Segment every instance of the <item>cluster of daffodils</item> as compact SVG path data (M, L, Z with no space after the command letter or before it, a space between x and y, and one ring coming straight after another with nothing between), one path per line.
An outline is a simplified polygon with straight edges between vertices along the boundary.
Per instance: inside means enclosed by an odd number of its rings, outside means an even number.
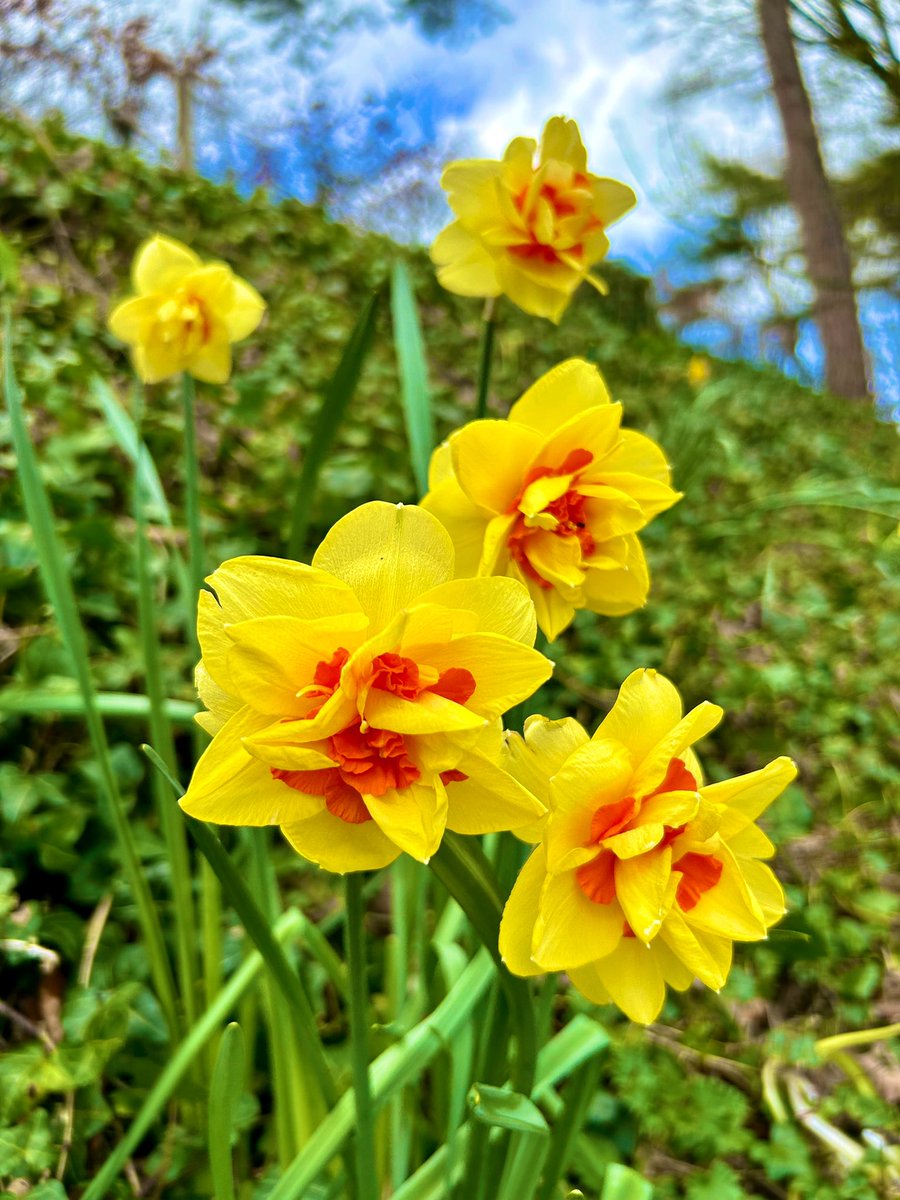
M181 805L194 818L230 825L277 825L300 856L338 873L384 868L403 853L425 863L438 851L446 829L465 836L510 831L535 846L507 900L500 932L500 951L508 969L521 977L562 970L591 1001L616 1004L635 1022L656 1019L668 986L681 991L696 980L718 990L728 975L734 941L760 940L785 911L782 890L765 861L775 850L755 820L796 775L792 761L782 757L748 775L708 785L693 746L720 722L722 710L706 702L685 715L676 686L651 669L633 672L593 736L573 719L527 718L523 734L503 729L502 718L550 677L553 663L534 647L538 628L552 641L581 609L614 618L645 604L651 583L639 535L648 523L679 500L663 450L645 435L626 428L596 366L573 358L545 374L516 402L505 420L477 420L454 432L432 457L428 492L419 506L367 503L337 522L309 564L257 555L228 560L209 576L199 599L197 688L206 711L197 719L211 737ZM451 163L442 179L457 219L436 240L432 253L442 284L464 296L506 296L526 311L558 321L583 279L605 288L589 271L610 248L605 230L635 203L629 187L588 173L584 148L575 122L553 117L540 140L515 138L502 160ZM185 371L206 382L222 382L231 370L231 345L256 329L265 308L257 292L222 263L203 264L186 246L157 235L139 251L133 271L136 294L111 313L110 329L132 346L135 369L149 383Z

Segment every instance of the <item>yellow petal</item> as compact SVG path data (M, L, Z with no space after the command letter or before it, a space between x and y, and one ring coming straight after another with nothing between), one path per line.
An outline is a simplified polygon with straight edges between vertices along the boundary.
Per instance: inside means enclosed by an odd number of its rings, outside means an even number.
M535 461L537 465L559 467L574 450L586 450L593 454L595 461L603 458L614 444L618 436L622 410L619 403L607 403L577 413L563 423L548 437ZM585 468L585 477L590 479L595 470L594 463Z
M659 937L691 972L693 976L709 987L717 991L724 986L731 963L732 940L692 929L676 905L669 911Z
M313 557L313 567L330 573L350 586L371 622L373 631L381 630L403 609L409 606L423 593L450 579L453 575L454 553L450 537L436 517L416 506L393 505L377 501L359 507L334 524Z
M308 620L285 616L266 616L227 625L224 630L234 644L226 654L226 673L236 695L259 712L287 717L305 715L309 710L311 701L297 694L313 683L316 669L321 662L329 662L339 648L353 652L360 643L368 621L362 613Z
M528 560L540 576L555 588L562 589L564 598L568 598L567 589L578 589L584 580L586 573L583 563L583 550L576 536L561 536L542 530L537 530L527 539L526 552Z
M455 214L473 228L496 219L497 212L497 185L502 169L500 161L483 159L452 161L443 171L440 181L441 186L448 194L448 201Z
M454 576L467 578L477 574L482 555L486 530L490 518L465 495L454 475L433 487L422 500L421 507L439 520L451 537L455 552Z
M572 983L588 1000L598 1005L611 1004L612 1000L607 990L600 982L596 964L590 964L567 972Z
M585 508L588 529L596 541L600 543L638 531L647 524L648 519L640 503L624 492L604 484L590 484L578 483L577 492L589 498Z
M160 382L181 372L185 365L183 357L179 348L162 340L151 327L146 339L133 349L133 359L136 371L143 382L150 383Z
M426 862L438 848L446 826L448 801L446 790L438 778L431 783L418 782L401 789L386 792L382 797L364 796L367 808L383 832L395 845L419 861Z
M760 770L704 787L702 796L711 803L727 805L741 814L750 821L754 821L784 790L797 774L797 767L789 757L779 757Z
M707 734L719 724L724 714L720 706L707 702L703 702L692 710L667 733L660 740L637 766L633 780L634 794L644 795L655 789L663 781L672 758L680 758L684 751Z
M715 856L724 864L719 881L700 896L696 904L685 913L685 918L691 927L734 940L754 941L766 938L766 923L762 908L750 888L737 861L725 845L719 847ZM763 864L755 864L758 868L771 874ZM677 861L673 866L673 871L677 872Z
M438 282L449 291L459 295L481 297L497 296L501 292L494 258L479 239L457 220L440 232L431 247L431 257L437 268Z
M197 666L195 672L195 686L201 701L208 711L197 715L194 720L212 736L243 706L237 698L227 692L214 681L202 661Z
M509 414L510 421L526 425L549 436L574 417L586 410L609 403L610 398L602 377L597 367L583 359L571 358L554 367L534 383L513 406Z
M583 588L584 606L597 613L610 616L620 616L635 610L645 603L649 589L649 574L642 548L637 537L631 533L622 539L626 544L626 561L623 567L612 570L591 568L590 561ZM601 543L596 550L597 557L602 556L609 543Z
M185 276L200 267L200 260L195 253L179 241L157 234L139 247L133 263L132 274L135 289L139 294L168 290L176 286Z
M260 728L268 719L244 707L231 718L217 734L196 765L188 790L180 802L182 809L194 818L219 824L259 826L282 823L310 815L323 806L322 798L304 795L272 777L268 766L250 755L244 747L242 739Z
M599 904L589 900L580 887L573 871L567 871L546 877L540 901L540 914L534 937L533 954L534 960L547 970L569 970L610 954L622 938L624 922L622 910L618 903Z
M458 833L475 835L517 829L542 817L546 811L544 805L529 791L498 766L482 755L469 753L462 759L459 769L469 777L465 780L451 781L446 784L448 800L447 827Z
M570 301L572 293L580 280L577 274L567 270L565 283L562 287L552 286L549 270L547 282L540 282L531 277L530 273L517 263L502 259L497 262L498 280L503 293L525 312L545 318L558 325Z
M630 926L638 939L647 944L659 933L672 900L668 897L672 860L671 847L662 850L632 858L618 860L615 864L615 880L616 894Z
M286 769L308 770L308 750L354 723L358 716L356 704L339 690L324 703L315 717L307 719L281 719L271 722L271 715L265 718L269 723L257 732L245 735L244 744L246 751L270 766Z
M742 876L762 911L764 922L768 928L782 918L787 910L784 893L780 883L770 868L763 863L754 860L736 856Z
M526 581L534 605L538 625L549 641L553 641L570 625L575 613L575 606L555 587L542 587L533 581ZM522 578L516 566L515 571L516 576Z
M191 375L201 381L216 384L221 384L227 381L231 374L232 360L231 347L225 325L217 320L213 324L210 336L186 361L185 366Z
M585 172L587 165L586 151L576 121L558 115L549 119L544 128L541 139L541 150L540 159L542 163L555 159L568 163L577 172Z
M611 999L632 1021L648 1025L659 1015L665 998L665 984L659 957L654 945L647 947L637 938L623 938L614 952L595 964L594 973L600 986L605 988Z
M574 752L589 742L589 735L574 718L552 720L537 714L526 718L523 736L514 732L507 733L504 756L501 760L506 770L535 795L549 804L550 781Z
M248 336L257 328L265 311L266 305L259 293L247 282L237 277L233 277L233 289L230 306L223 316L229 337L232 342L239 341Z
M551 781L550 794L551 815L546 832L548 867L551 871L562 870L567 862L585 862L596 855L597 847L592 843L591 824L597 809L626 797L632 769L626 748L617 742L594 739L570 755ZM573 850L581 852L572 859Z
M158 303L155 298L137 297L118 304L109 315L108 326L113 335L126 343L133 344L140 342L147 336L149 329L156 317Z
M670 681L656 671L648 668L635 670L623 681L613 707L598 727L593 739L613 740L626 747L635 767L639 766L653 748L677 726L682 717L682 701L677 689Z
M488 719L499 717L514 705L529 697L552 673L554 663L534 649L500 635L488 633L474 633L453 638L448 644L418 647L415 652L416 661L427 664L440 672L460 667L470 672L475 680L475 691L466 703L468 708Z
M602 461L597 468L598 473L602 473L604 484L618 493L626 495L629 499L639 505L644 518L643 524L647 523L655 516L671 507L681 499L683 495L666 484L650 478L629 473L612 470L607 471ZM586 486L578 489L586 494L603 495L604 493L591 493L590 488Z
M485 720L483 716L442 696L424 691L416 700L411 701L374 687L368 693L365 704L365 720L375 728L404 734L419 735L442 733L448 734L484 728Z
M361 612L359 602L346 584L309 566L288 560L259 556L247 556L227 560L205 579L213 592L201 591L198 600L198 634L205 667L220 686L235 695L234 688L230 687L226 659L234 644L224 630L224 625L267 616L287 616L307 620Z
M591 189L594 199L594 210L603 222L604 227L608 227L623 216L637 204L637 196L629 186L615 179L591 176Z
M543 847L538 847L531 855L520 872L505 906L500 927L499 948L502 959L512 973L519 976L529 976L543 973L543 969L533 961L531 956L533 935L538 918L540 897L546 872Z
M496 634L532 647L536 634L536 622L533 605L524 585L512 578L460 578L438 586L420 597L420 603L440 605L450 609L462 609L474 614L477 622L473 631Z
M505 514L511 511L522 487L528 465L540 447L540 439L535 432L522 426L499 420L479 420L464 426L451 439L454 469L461 488L473 503L492 513Z
M447 480L454 478L452 459L452 452L449 440L445 440L435 448L432 453L429 465L429 488L434 489Z
M304 820L294 821L282 825L282 832L297 853L326 870L341 874L352 871L377 870L394 861L400 854L399 848L387 838L374 820L356 824L346 823L324 808L319 813Z

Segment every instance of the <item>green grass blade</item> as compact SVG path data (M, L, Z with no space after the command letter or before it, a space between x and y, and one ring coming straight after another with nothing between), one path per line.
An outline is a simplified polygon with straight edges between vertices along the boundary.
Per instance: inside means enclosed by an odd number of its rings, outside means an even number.
M312 502L320 472L350 400L354 394L363 365L372 341L380 293L375 291L365 303L336 370L323 395L310 440L306 450L294 500L291 528L288 543L288 556L296 559L302 555L310 517Z
M365 953L364 912L361 889L363 881L359 873L351 872L345 876L346 917L344 930L345 948L350 984L350 1000L349 1009L351 1044L351 1063L356 1114L355 1147L356 1151L357 1191L360 1200L377 1200L379 1193L374 1134L374 1119L369 1076L369 1001Z
M604 1185L600 1200L653 1200L653 1189L650 1183L645 1180L634 1171L622 1165L613 1163L607 1167L604 1181Z
M302 983L275 939L269 925L238 870L216 835L202 822L186 817L188 831L220 882L225 893L241 920L249 936L264 958L270 974L282 993L295 1019L307 1067L316 1077L325 1105L331 1107L338 1099L338 1092L322 1049L311 1004ZM182 788L156 752L148 746L143 746L144 752L157 768L168 780L177 796L184 794Z
M210 1005L172 1056L156 1081L123 1139L114 1149L97 1175L82 1195L81 1200L102 1200L171 1097L181 1080L203 1048L261 972L265 961L258 952L252 952L242 964ZM299 923L297 914L288 911L278 922L272 934L278 945L296 933Z
M480 952L469 965L456 985L434 1011L394 1045L380 1055L370 1066L371 1093L374 1105L379 1106L426 1069L437 1054L446 1049L466 1023L481 1000L494 974L493 966L487 953ZM341 1150L355 1126L355 1107L353 1093L344 1095L321 1124L314 1135L281 1178L269 1196L269 1200L301 1200L306 1190Z
M587 1111L596 1090L600 1072L600 1060L597 1055L583 1063L573 1076L563 1094L564 1107L561 1115L554 1121L549 1149L540 1188L536 1194L537 1200L553 1200L558 1194L558 1185L563 1176L570 1161L576 1140L583 1126Z
M414 292L405 263L397 259L392 271L391 306L395 346L400 378L402 399L409 443L411 462L420 494L427 492L429 462L434 443L434 432L425 352Z
M10 687L0 692L0 713L36 715L84 716L87 710L83 696L80 692L60 692ZM148 696L129 693L94 692L94 706L101 717L107 717L146 720L150 714L151 706ZM163 705L167 718L175 724L192 727L198 708L196 702L166 699Z
M209 1089L209 1155L215 1200L235 1200L234 1177L231 1148L238 1103L243 1089L245 1048L243 1033L239 1024L233 1021L226 1027L219 1045Z
M177 1013L173 979L156 907L140 863L114 772L102 719L96 703L87 645L63 551L57 535L53 515L26 425L22 395L14 374L11 351L11 318L7 311L4 332L4 388L26 511L31 525L40 565L41 576L74 669L92 748L97 761L102 793L108 818L117 839L127 882L135 900L154 985L169 1028L174 1036L177 1029Z

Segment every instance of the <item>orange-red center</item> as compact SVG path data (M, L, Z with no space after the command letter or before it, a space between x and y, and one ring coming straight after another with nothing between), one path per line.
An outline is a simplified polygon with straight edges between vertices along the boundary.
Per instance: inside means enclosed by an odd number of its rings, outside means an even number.
M520 490L508 512L519 513L507 540L510 555L526 576L543 588L549 589L555 586L538 573L528 556L528 544L531 538L543 532L550 532L559 537L576 537L580 543L582 556L588 558L595 550L595 541L589 530L585 508L586 498L572 486L561 496L547 505L542 511L553 518L556 523L552 530L544 530L539 526L528 525L526 515L519 510L527 488L538 479L580 473L593 462L593 454L585 449L579 448L570 452L558 468L543 466L533 468L527 473Z

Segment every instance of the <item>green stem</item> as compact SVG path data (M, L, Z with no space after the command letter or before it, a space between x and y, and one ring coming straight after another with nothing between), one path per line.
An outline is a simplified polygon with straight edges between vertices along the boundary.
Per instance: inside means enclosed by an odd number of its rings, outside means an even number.
M50 715L84 716L87 710L83 695L79 693L27 692L9 688L0 695L0 712L34 715ZM148 696L129 693L94 692L93 705L99 716L128 719L146 719L150 716L151 706ZM181 725L192 725L199 707L194 702L166 699L163 706L168 720Z
M564 1108L560 1117L554 1122L549 1153L544 1168L541 1185L536 1194L535 1200L553 1200L558 1194L558 1184L568 1165L577 1138L582 1128L587 1110L596 1089L600 1071L600 1058L595 1056L584 1063L568 1082L564 1094Z
M195 965L196 931L190 862L184 826L170 801L164 780L157 772L153 772L152 785L167 852L175 934L177 971L185 1020L189 1029L195 1022L197 1015L194 990L196 975ZM140 475L136 467L133 479L133 499L136 527L136 563L138 583L138 619L143 652L146 689L150 707L149 724L151 737L171 772L175 770L176 755L171 725L166 709L166 699L157 629L147 526ZM134 416L136 435L140 440L143 417L143 388L139 383L135 389Z
M177 1036L177 1013L174 984L157 908L144 874L119 789L92 678L88 647L65 557L54 523L54 518L25 420L23 397L14 374L11 353L12 340L11 317L7 309L4 332L4 385L18 470L27 515L32 528L43 584L53 609L76 676L90 742L98 765L101 791L122 858L125 877L135 902L156 994L172 1037Z
M439 850L430 861L430 867L465 912L476 933L493 958L507 999L513 1032L516 1038L517 1051L510 1075L514 1090L529 1097L534 1081L536 1058L536 1034L533 1001L527 981L512 976L502 962L498 948L500 919L502 914L502 896L491 864L472 838L466 838L447 832Z
M492 363L495 326L494 306L495 302L494 298L488 298L485 303L483 317L482 335L480 347L478 380L477 381L475 420L484 419L487 414L487 403Z
M204 559L200 507L199 482L199 465L197 460L196 439L195 387L193 378L185 372L182 377L182 399L183 421L185 501L188 541L188 569L192 598L192 602L196 602L196 597L203 584L204 576Z
M358 1192L359 1200L377 1200L378 1193L374 1138L374 1116L369 1078L368 995L363 925L362 878L358 873L350 872L345 877L346 901L345 949L349 969L350 991L350 1020L352 1072L356 1111L356 1134L355 1138Z

